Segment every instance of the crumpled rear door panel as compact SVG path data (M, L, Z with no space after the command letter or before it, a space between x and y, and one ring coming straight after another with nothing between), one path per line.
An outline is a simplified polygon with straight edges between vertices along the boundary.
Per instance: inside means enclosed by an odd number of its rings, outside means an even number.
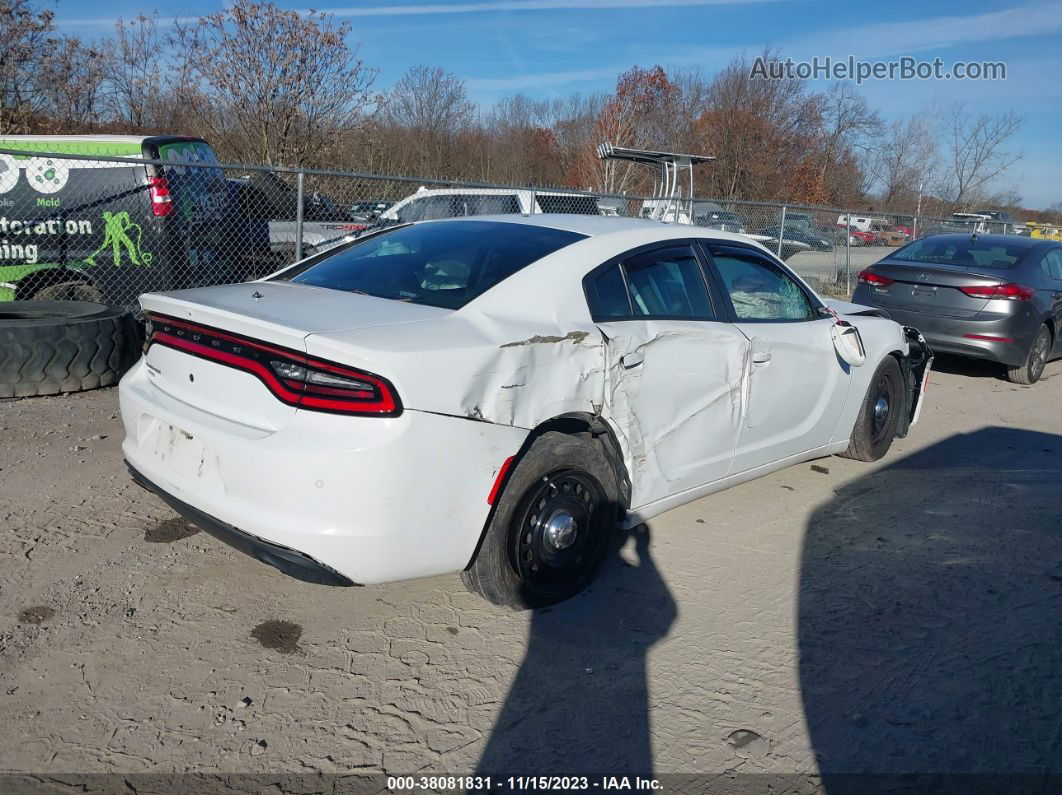
M732 324L708 321L648 320L597 324L605 336L606 367L604 410L618 434L631 470L633 508L721 478L730 471L745 410L750 343Z

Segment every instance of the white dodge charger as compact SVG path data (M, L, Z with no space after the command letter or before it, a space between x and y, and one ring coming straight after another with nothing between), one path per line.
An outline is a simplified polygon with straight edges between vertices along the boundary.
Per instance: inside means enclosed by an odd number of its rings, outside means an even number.
M135 479L205 530L295 577L330 584L367 584L460 571L468 587L496 604L529 608L561 601L591 581L617 524L635 525L676 506L795 463L835 453L875 461L914 423L932 356L917 331L893 323L882 311L823 300L765 249L739 234L641 220L569 215L532 215L432 221L384 229L299 263L258 282L143 295L148 327L146 354L120 383L125 456Z

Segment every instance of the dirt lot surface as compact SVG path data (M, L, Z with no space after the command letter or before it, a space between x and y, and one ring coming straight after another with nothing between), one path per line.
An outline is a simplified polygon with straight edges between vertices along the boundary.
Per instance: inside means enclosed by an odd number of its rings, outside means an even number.
M1049 364L1044 381L1032 388L1011 386L990 367L950 360L934 373L922 422L877 466L836 458L801 465L673 511L626 540L591 591L560 607L531 614L499 611L463 591L457 575L386 586L335 590L294 581L198 532L129 480L123 467L115 390L0 404L0 769L43 773L223 771L550 772L768 772L794 774L783 789L815 786L818 774L852 772L1062 772L1062 361Z

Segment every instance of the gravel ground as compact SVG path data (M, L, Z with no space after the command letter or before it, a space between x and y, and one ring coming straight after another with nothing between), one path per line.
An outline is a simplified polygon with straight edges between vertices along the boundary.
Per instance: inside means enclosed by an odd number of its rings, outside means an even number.
M531 772L784 773L784 789L815 788L819 775L852 772L1062 772L1062 621L1062 361L1049 365L1044 381L1032 388L1010 385L989 366L950 360L934 373L921 423L876 466L835 458L801 465L672 511L623 541L593 589L560 607L531 614L500 611L464 592L456 575L378 587L330 589L294 581L198 532L129 480L123 467L115 390L0 403L0 770L44 773L99 772Z

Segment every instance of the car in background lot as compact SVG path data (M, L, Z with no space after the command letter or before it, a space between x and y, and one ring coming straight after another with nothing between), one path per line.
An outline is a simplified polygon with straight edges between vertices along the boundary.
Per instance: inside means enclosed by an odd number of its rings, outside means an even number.
M233 216L232 195L210 145L204 139L184 136L36 135L28 136L0 136L0 149L42 153L38 156L0 154L0 193L3 199L0 257L0 300L71 300L131 304L141 292L228 281L235 277L228 256L231 249L245 244L229 224ZM161 165L106 159L115 157L173 162ZM47 154L94 156L100 159L65 159Z
M862 306L824 301L764 248L737 234L635 219L543 214L510 215L406 224L382 229L254 283L147 295L140 298L149 324L145 356L122 380L119 397L126 437L122 447L135 479L206 531L293 575L330 584L376 583L462 570L466 586L495 604L524 608L554 604L591 582L618 523L630 528L679 505L801 461L836 453L873 462L914 424L931 357L919 334Z
M378 216L379 225L493 214L524 214L553 213L601 215L597 196L541 190L478 188L430 188L421 187L414 194L394 204Z
M1059 331L1062 327L1062 244L1013 235L939 234L911 243L859 273L853 301L886 310L897 321L919 327L934 350L995 361L1005 365L1011 382L1030 385L1039 379L1048 360L1062 353Z
M817 219L813 214L800 212L788 211L785 215L785 223L787 227L792 226L800 226L809 230L817 224Z
M870 230L875 236L875 245L888 246L896 247L904 245L908 241L908 236L890 224L884 224L876 223L871 226Z
M791 226L787 224L783 232L779 226L768 227L760 230L760 234L768 237L774 240L778 240L781 231L783 242L790 240L805 244L812 250L819 251L832 251L834 244L829 237L819 234L802 225L795 225Z
M374 220L394 204L392 201L374 200L376 201L359 201L351 205L349 213L351 218L355 220L368 222Z
M696 225L711 229L737 233L745 233L745 227L742 219L737 213L721 210L707 212L709 213L695 218Z
M851 236L858 241L858 245L863 246L868 246L875 245L877 240L877 235L871 231L858 229L853 227L849 230Z

